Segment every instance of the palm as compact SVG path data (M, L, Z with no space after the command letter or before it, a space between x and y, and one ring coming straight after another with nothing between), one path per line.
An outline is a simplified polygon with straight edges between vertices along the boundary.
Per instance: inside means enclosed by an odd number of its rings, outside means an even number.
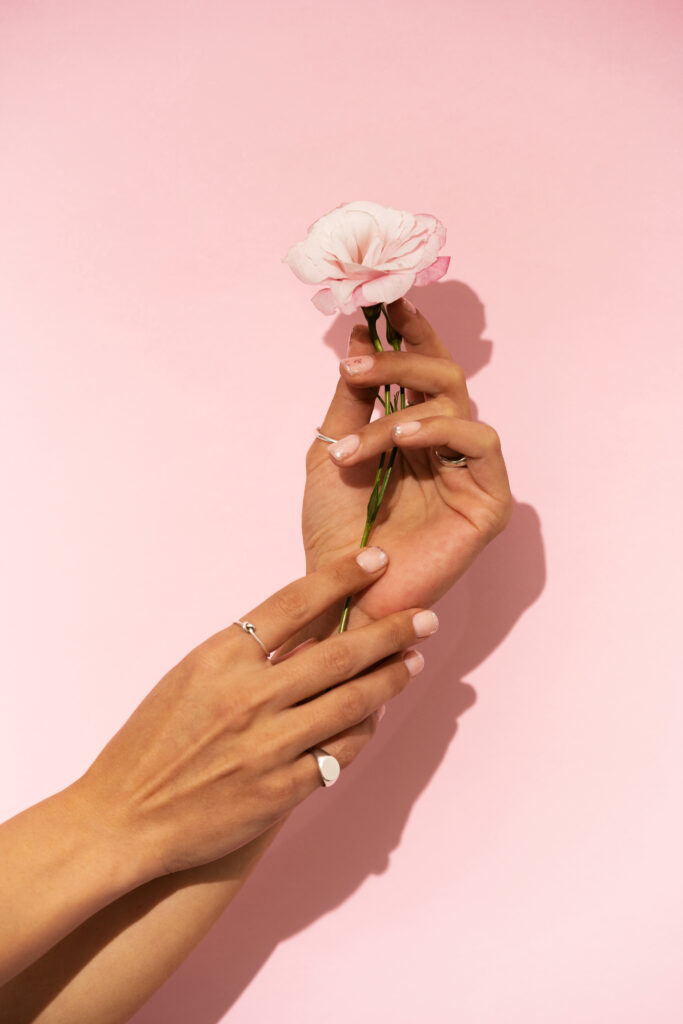
M462 574L486 543L481 531L456 509L459 488L472 496L473 483L467 470L451 470L452 481L447 490L439 477L434 478L428 454L420 451L398 453L389 486L368 543L385 547L390 556L390 565L385 575L353 603L359 611L374 619L403 608L415 606L428 607ZM369 463L341 470L324 453L309 469L303 502L303 535L309 569L315 569L359 545L376 466Z

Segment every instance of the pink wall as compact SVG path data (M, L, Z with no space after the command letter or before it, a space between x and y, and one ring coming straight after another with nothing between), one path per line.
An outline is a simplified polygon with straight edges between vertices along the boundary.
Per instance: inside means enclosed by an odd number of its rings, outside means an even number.
M3 702L0 737L3 818L73 780L152 685L185 651L302 569L298 522L304 451L337 377L337 358L353 318L324 319L280 258L312 220L342 201L363 198L438 215L448 226L451 269L444 283L411 295L438 327L468 371L479 412L503 437L517 508L513 522L439 609L447 624L428 652L429 669L386 715L376 741L335 790L318 794L296 814L239 900L187 964L136 1019L139 1024L262 1024L266 1021L497 1024L673 1024L681 1018L681 730L680 643L680 528L681 7L673 2L559 0L306 3L131 0L4 1L0 6L0 263ZM319 869L319 852L331 851L333 870Z

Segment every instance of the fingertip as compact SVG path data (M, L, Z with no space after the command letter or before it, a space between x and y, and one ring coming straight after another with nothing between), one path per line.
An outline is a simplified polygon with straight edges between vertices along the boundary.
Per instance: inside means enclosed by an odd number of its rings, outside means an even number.
M380 546L364 547L356 556L356 561L363 570L371 574L375 574L384 570L388 564L389 558L388 554Z
M421 421L410 421L397 424L392 428L392 434L395 440L399 442L415 434L421 429L422 425Z

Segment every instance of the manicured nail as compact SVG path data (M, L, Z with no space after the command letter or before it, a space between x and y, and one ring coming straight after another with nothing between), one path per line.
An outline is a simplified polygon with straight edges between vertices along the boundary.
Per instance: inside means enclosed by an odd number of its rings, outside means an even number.
M415 676L421 672L424 666L425 662L423 655L418 650L410 650L403 656L403 660L411 676Z
M356 434L351 434L344 437L334 444L329 447L328 451L331 457L337 462L341 462L356 451L360 444L360 437Z
M388 560L388 556L384 550L376 545L362 550L356 557L358 564L367 572L374 573L387 564Z
M413 315L417 313L417 309L406 297L402 297L401 301L405 311Z
M367 372L373 367L375 361L372 356L359 356L350 358L344 359L341 364L349 375L351 376Z
M383 704L378 710L378 722L380 722L384 716L386 712L386 704Z
M431 635L437 631L439 626L439 622L435 613L431 611L422 611L415 614L413 618L413 623L415 631L417 637L425 637Z
M410 436L418 432L421 427L421 421L410 421L404 423L398 424L391 429L394 435L401 438Z

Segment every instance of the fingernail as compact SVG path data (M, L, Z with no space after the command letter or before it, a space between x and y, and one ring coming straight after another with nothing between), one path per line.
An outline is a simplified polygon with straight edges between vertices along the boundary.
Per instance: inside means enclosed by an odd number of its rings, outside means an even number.
M356 451L360 444L360 437L356 434L351 434L344 437L334 444L329 447L328 451L331 457L336 461L342 461Z
M413 623L416 635L419 637L425 637L431 635L437 631L439 626L439 622L436 614L432 611L422 611L415 614L413 618Z
M342 360L341 364L349 375L355 375L367 372L373 367L375 361L372 356L359 356Z
M417 313L417 309L406 297L402 297L401 301L405 311L413 315Z
M394 435L401 438L410 436L418 432L421 427L421 421L410 421L404 423L398 424L391 429Z
M384 716L386 712L386 704L383 704L378 710L378 723L381 721Z
M362 550L356 557L358 564L366 571L371 573L377 571L388 563L388 556L384 550L376 545Z
M403 660L411 676L415 676L421 672L424 666L425 660L422 654L416 650L410 650L404 655Z

